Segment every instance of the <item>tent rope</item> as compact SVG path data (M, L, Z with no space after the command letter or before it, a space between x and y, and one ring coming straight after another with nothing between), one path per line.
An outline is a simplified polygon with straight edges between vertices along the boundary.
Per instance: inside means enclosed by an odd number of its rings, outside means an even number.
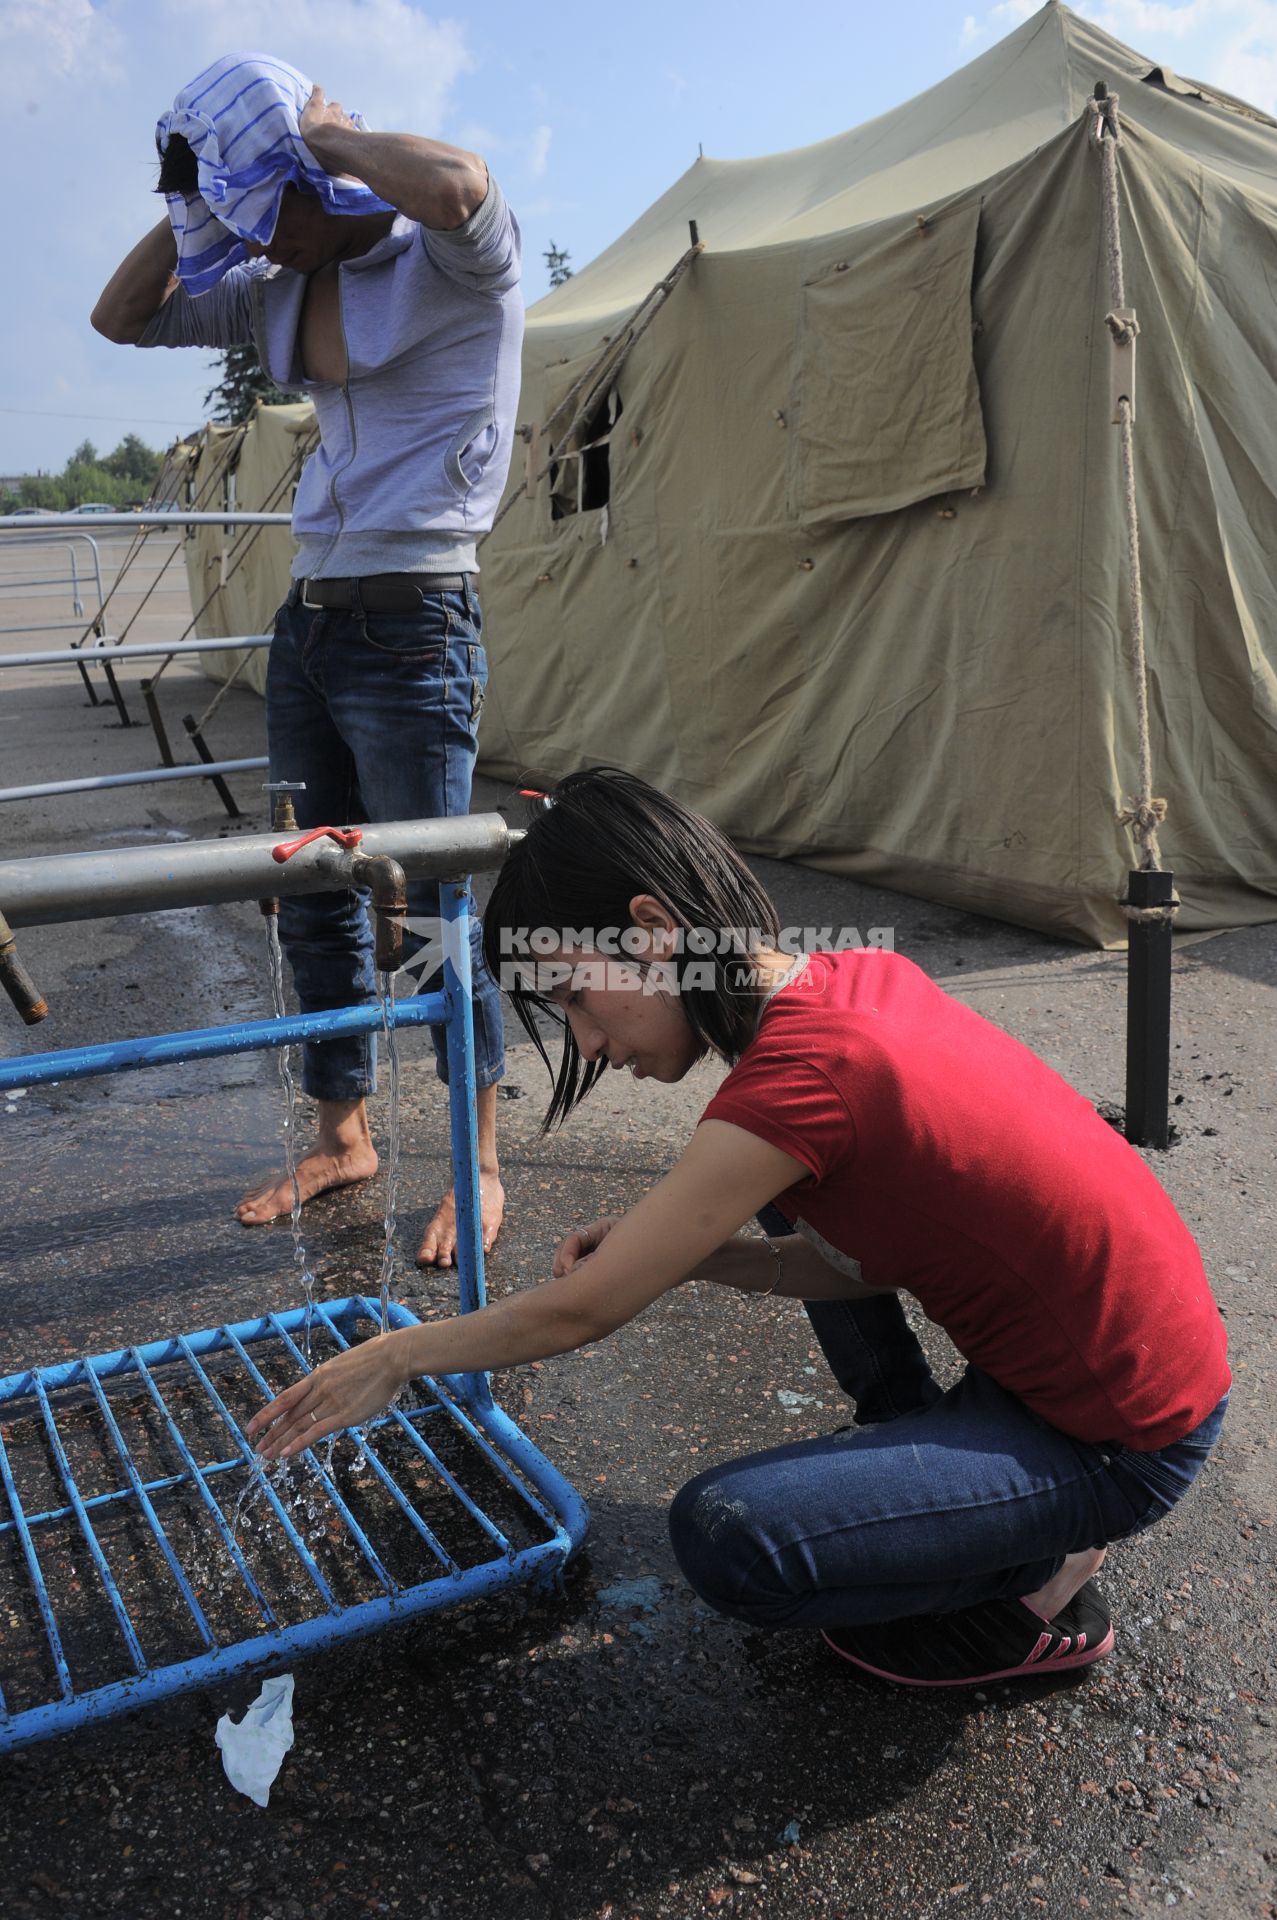
M319 443L318 427L312 427L305 435L301 435L276 483L267 496L263 511L273 511L280 503L283 496L300 477L301 467ZM197 730L201 731L217 710L253 657L252 651L243 650L239 659L196 721ZM208 597L191 621L191 628L243 563L256 538L268 529L259 526L246 530L250 536L238 558L226 570L225 577Z
M161 529L148 525L132 537L131 544L117 571L116 577L103 599L101 607L71 646L78 649L86 643L91 635L103 633L100 620L146 545L148 539ZM182 541L180 537L158 569L149 586L113 644L123 644L169 567L182 551ZM202 509L203 501L198 497L192 504L192 510ZM154 485L150 497L154 501Z
M560 439L561 448L568 445L597 402L601 389L612 382L639 339L644 335L691 263L703 250L704 243L698 240L692 244L663 278L656 283L635 309L619 334L605 341L602 349L535 433L544 439L584 388L585 396L576 409ZM486 540L513 507L529 491L526 479L507 499L478 544ZM534 488L547 475L557 456L553 451L530 482Z
M206 596L178 637L179 643L195 632L200 619L245 561L265 527L258 525L241 529L229 548L223 548L223 567L217 584ZM319 443L319 431L316 424L300 436L277 480L264 498L260 511L273 511L280 503L283 496L299 476L301 465ZM208 487L224 476L227 462L219 462L209 476ZM165 657L152 680L153 686L175 657L171 654ZM223 692L228 688L250 657L246 655L232 671ZM201 726L219 702L216 697L201 719Z
M1167 800L1154 797L1148 694L1148 676L1133 439L1134 413L1132 379L1130 392L1116 395L1114 418L1120 430L1122 485L1128 561L1128 615L1134 672L1139 759L1139 791L1116 816L1120 824L1132 828L1140 849L1139 866L1143 872L1162 871L1158 831L1167 814ZM1123 145L1118 96L1108 94L1098 82L1095 96L1088 103L1091 114L1090 143L1099 149L1101 160L1105 246L1109 273L1111 309L1104 318L1116 349L1129 349L1132 355L1139 324L1126 299L1118 177L1118 149ZM1178 903L1162 908L1123 907L1130 920L1170 920Z

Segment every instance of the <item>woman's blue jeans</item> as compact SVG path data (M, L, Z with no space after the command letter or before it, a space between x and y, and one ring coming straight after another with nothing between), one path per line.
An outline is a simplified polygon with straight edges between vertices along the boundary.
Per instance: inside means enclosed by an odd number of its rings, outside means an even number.
M294 798L299 828L434 818L468 813L479 720L487 674L478 600L468 586L465 592L428 594L420 610L392 615L307 609L294 588L277 615L267 677L267 720L272 780L306 783ZM303 1012L367 1004L376 998L371 932L363 890L281 899L279 929ZM351 1101L375 1089L375 1037L367 1034L303 1047L303 1088L314 1098ZM480 922L471 902L472 977L477 1086L483 1088L500 1080L503 1070L503 1033L499 995L483 960ZM411 976L423 989L438 986L432 954L428 973L410 966L439 924L438 883L410 881L404 952ZM432 1029L439 1077L447 1079L443 1029Z
M869 1424L727 1462L690 1480L673 1501L669 1523L676 1558L692 1587L714 1609L760 1628L854 1625L956 1610L994 1598L1017 1597L1046 1584L1070 1552L1100 1546L1141 1531L1169 1512L1198 1474L1220 1432L1227 1398L1187 1438L1153 1453L1075 1440L1052 1426L973 1365L947 1394L940 1391L894 1294L881 1300L808 1304L808 1311L836 1377Z

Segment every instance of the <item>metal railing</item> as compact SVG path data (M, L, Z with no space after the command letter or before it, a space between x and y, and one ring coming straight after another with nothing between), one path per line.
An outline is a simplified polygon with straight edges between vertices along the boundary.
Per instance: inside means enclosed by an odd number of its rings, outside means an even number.
M85 615L77 560L76 543L83 542L90 550L97 596L97 611L100 616L104 600L100 552L96 540L81 527L60 532L53 530L46 532L32 526L31 518L24 516L5 516L2 524L9 529L21 529L8 533L5 550L33 548L36 552L47 551L51 546L66 547L71 571L63 576L42 574L29 581L5 579L2 584L10 588L51 585L58 586L70 585L72 589L72 611L81 621ZM7 633L42 630L47 623L31 623L23 626L0 630Z
M289 525L292 517L286 513L223 511L195 511L147 508L116 513L96 513L90 516L77 513L53 514L40 519L39 530L49 532L66 529L84 533L86 519L91 519L94 528L121 528L134 531L139 527L222 526L241 525L254 526ZM31 517L26 515L0 516L0 531L15 528L32 531Z
M160 674L172 659L200 653L250 651L269 644L269 636L259 635L126 646L103 630L106 603L97 541L84 529L87 516L72 513L44 515L34 527L30 515L0 516L0 536L14 546L47 545L66 536L88 542L93 554L98 605L86 628L76 583L76 604L82 619L0 628L0 636L82 627L80 641L65 649L47 649L0 656L0 668L70 667L79 672L92 705L100 704L87 669L100 666L123 727L133 725L116 671L120 661L143 658L161 660ZM139 786L176 779L209 779L230 816L237 817L240 811L224 777L267 766L265 756L218 760L205 744L200 723L187 715L182 722L199 758L195 764L179 765L174 758L154 688L158 674L142 681L140 689L160 755L160 767L110 775L28 783L0 790L0 802L44 799L105 789ZM156 509L91 515L95 531L124 529L134 533L165 529L175 532L205 526L257 529L291 524L287 513ZM20 587L26 583L0 578L0 586Z

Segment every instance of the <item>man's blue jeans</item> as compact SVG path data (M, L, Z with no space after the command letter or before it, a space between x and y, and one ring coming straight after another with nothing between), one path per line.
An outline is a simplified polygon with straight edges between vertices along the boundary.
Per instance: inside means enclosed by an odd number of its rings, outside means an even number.
M295 588L277 615L267 677L267 720L272 780L306 783L294 799L300 828L431 818L468 813L479 719L487 675L478 602L472 591L427 595L421 610L393 615L306 609ZM303 1012L370 1003L376 996L371 933L362 890L282 899L279 929ZM375 1089L375 1037L349 1036L303 1047L303 1086L307 1094L319 1099L352 1100ZM483 960L480 923L472 904L471 932L477 1086L484 1089L503 1073L503 1035L499 995ZM405 958L422 949L423 935L411 935L411 922L438 923L438 884L410 881ZM443 1030L433 1030L438 1074L447 1081Z
M1106 1544L1150 1526L1172 1508L1198 1474L1220 1432L1227 1398L1186 1438L1154 1453L1079 1441L1056 1429L973 1365L949 1392L941 1393L894 1294L877 1300L809 1304L807 1310L835 1375L867 1424L721 1464L683 1486L670 1511L674 1554L691 1585L714 1609L760 1628L846 1626L952 1611L995 1598L1018 1597L1047 1583L1068 1553Z

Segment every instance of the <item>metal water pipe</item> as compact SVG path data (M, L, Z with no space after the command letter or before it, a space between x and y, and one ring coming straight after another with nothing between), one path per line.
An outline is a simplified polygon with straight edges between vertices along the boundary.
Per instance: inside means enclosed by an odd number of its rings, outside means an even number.
M441 819L363 825L361 846L353 853L324 840L303 847L282 866L273 857L278 835L265 833L236 838L72 853L0 862L0 908L12 928L81 921L120 915L332 891L360 884L352 870L356 857L387 856L399 864L407 878L447 878L497 868L522 834L496 812Z
M47 1016L49 1007L18 958L12 932L4 916L0 912L0 983L4 988L24 1022L29 1025L36 1024Z

